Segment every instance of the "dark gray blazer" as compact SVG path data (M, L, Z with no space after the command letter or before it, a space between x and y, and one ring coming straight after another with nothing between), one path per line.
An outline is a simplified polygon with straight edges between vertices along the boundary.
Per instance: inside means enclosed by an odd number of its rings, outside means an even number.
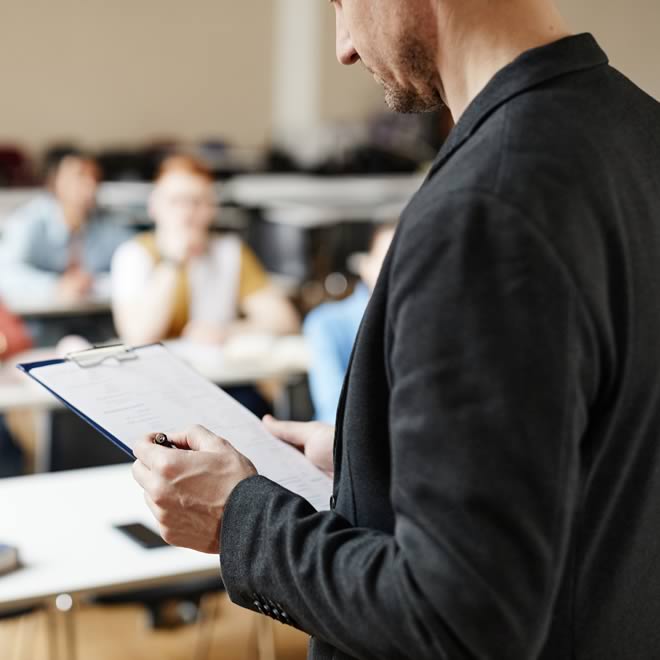
M564 660L657 660L660 656L660 106L612 68L591 36L581 34L526 53L496 75L465 113L439 155L425 184L406 210L360 330L338 413L334 512L316 513L305 501L259 476L236 487L226 509L221 542L224 579L232 601L292 624L312 634L312 658Z

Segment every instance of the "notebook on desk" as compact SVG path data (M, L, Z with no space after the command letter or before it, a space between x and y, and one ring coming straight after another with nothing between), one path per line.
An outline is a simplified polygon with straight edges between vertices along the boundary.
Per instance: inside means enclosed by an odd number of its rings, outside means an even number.
M18 365L20 369L44 387L69 408L130 456L137 441L153 432L176 433L199 424L225 439L251 460L260 474L303 496L318 510L327 509L332 489L331 479L308 461L299 451L275 438L264 427L259 419L221 389L204 378L160 344L136 348L120 346L99 348L70 355L67 359Z

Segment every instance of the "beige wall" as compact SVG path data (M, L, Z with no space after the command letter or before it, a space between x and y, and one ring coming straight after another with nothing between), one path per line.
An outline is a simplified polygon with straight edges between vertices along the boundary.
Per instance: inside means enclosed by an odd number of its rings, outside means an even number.
M268 0L95 0L11 0L11 10L4 5L0 22L0 139L18 139L30 147L40 147L53 140L75 137L92 147L100 144L142 142L148 138L173 135L191 139L225 134L245 145L261 144L270 134L271 83L272 3Z
M212 135L225 135L241 145L260 145L269 139L278 104L273 102L273 73L277 56L274 35L277 25L275 0L57 0L4 0L12 7L3 11L0 23L0 140L19 140L29 147L38 149L55 140L75 138L90 146L128 144L171 135L194 139ZM653 95L660 99L660 50L657 34L660 18L659 0L558 0L576 30L592 30L609 53L613 63ZM337 63L334 53L334 19L331 7L321 0L299 0L321 3L321 35L314 58L321 84L308 92L321 98L309 104L319 121L351 120L384 109L381 90L361 66L346 68ZM284 75L296 76L295 57L289 74L287 65Z
M651 95L660 100L660 0L557 0L573 31L591 31L609 56L611 63Z

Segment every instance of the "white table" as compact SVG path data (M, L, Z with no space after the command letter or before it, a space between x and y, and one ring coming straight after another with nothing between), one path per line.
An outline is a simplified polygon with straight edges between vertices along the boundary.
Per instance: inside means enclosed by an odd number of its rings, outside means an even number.
M0 481L0 540L18 547L24 568L0 578L0 614L36 606L45 607L48 613L50 656L56 659L59 633L55 612L60 609L67 646L66 658L70 660L76 657L74 614L79 602L89 596L118 593L128 590L174 585L188 580L218 577L220 587L219 557L179 548L167 547L145 550L112 527L117 524L140 522L156 530L157 526L144 501L142 492L132 477L129 465L108 467L16 478ZM259 634L267 642L269 631L265 630ZM61 600L69 605L62 608Z
M0 481L0 539L19 548L25 568L0 578L0 612L46 603L62 593L77 597L120 592L128 589L158 586L192 578L219 576L219 562L217 556L171 547L146 551L112 527L116 524L142 522L155 529L156 525L144 501L142 491L132 478L130 466L120 465L108 467L16 478Z

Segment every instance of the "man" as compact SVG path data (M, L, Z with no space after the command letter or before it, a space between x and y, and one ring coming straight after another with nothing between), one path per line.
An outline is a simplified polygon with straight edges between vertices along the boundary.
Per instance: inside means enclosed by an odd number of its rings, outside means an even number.
M422 188L405 211L358 336L337 417L333 511L317 514L306 502L258 475L227 443L197 428L175 440L198 451L172 451L141 444L134 470L169 542L221 553L224 581L233 602L295 624L313 635L310 654L316 658L448 658L650 660L660 655L660 565L657 554L660 519L660 271L660 107L612 68L591 35L571 36L550 0L336 0L338 55L346 65L361 60L384 85L389 104L397 110L427 110L446 101L457 123ZM306 446L305 429L268 422L272 428ZM314 451L323 443L315 426Z
M187 155L172 155L161 163L148 208L156 230L141 235L121 247L113 257L112 269L114 314L120 335L134 346L182 337L201 344L222 344L233 336L255 333L293 334L299 331L299 321L294 307L271 283L261 264L246 244L233 234L218 235L211 230L218 211L212 172L201 162Z
M132 234L120 223L97 209L96 198L100 174L100 169L94 160L82 152L69 148L55 150L47 156L47 194L38 197L14 213L3 232L0 260L0 288L5 299L10 305L14 302L57 300L75 302L89 296L99 284L99 278L109 273L111 258L116 248Z

